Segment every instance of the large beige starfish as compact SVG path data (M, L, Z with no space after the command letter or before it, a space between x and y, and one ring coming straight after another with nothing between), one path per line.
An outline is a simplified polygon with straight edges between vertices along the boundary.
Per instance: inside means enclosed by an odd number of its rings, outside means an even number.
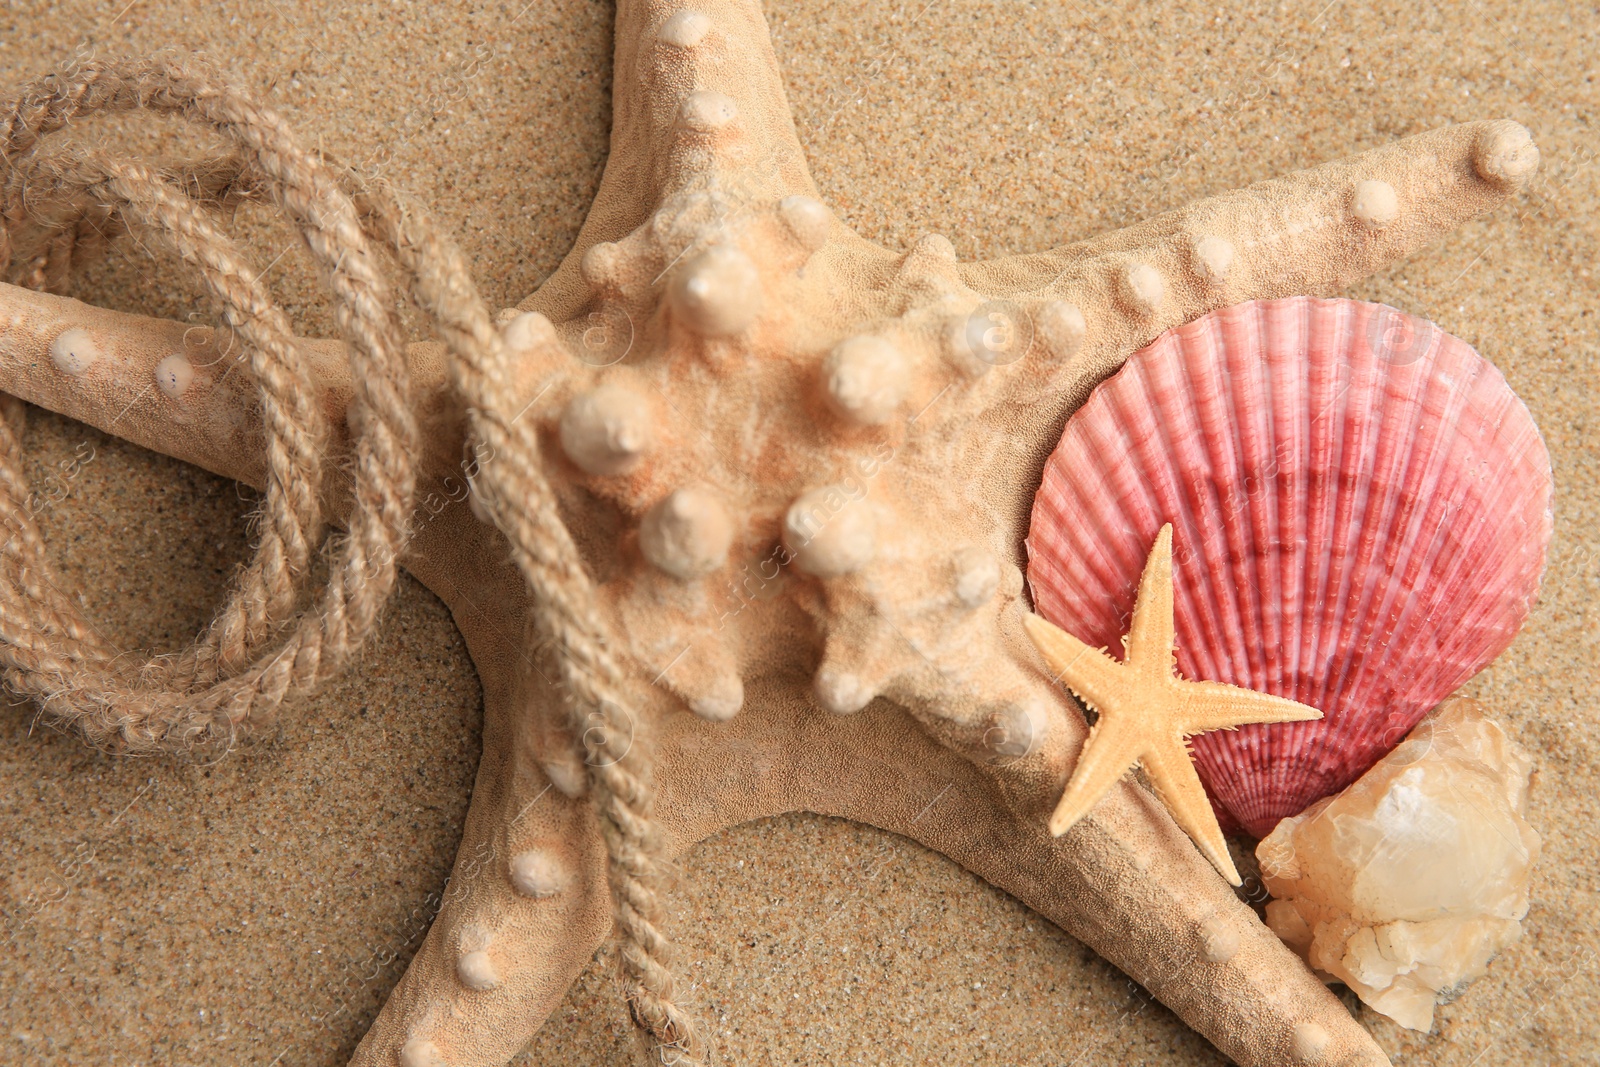
M1025 617L1026 628L1056 675L1098 713L1066 789L1048 823L1052 834L1063 835L1093 808L1136 762L1141 766L1170 813L1219 872L1235 886L1243 885L1188 750L1187 736L1252 723L1277 723L1322 718L1322 713L1311 706L1223 683L1184 680L1174 675L1174 617L1171 524L1161 528L1141 576L1122 663L1034 614Z
M885 250L852 233L817 200L759 5L748 0L618 2L612 147L595 205L563 266L518 308L551 321L505 316L518 386L499 403L540 432L543 473L554 485L637 693L637 726L656 752L656 818L671 853L741 821L797 810L844 816L918 839L1008 891L1104 954L1240 1064L1379 1064L1384 1054L1321 982L1255 918L1144 789L1123 780L1059 839L1045 825L1088 729L1045 668L1025 632L1021 549L1035 479L1068 414L1137 347L1205 311L1247 299L1338 290L1413 253L1517 191L1538 161L1526 131L1509 121L1457 125L1211 199L1070 247L987 262L958 263L949 240L930 235L906 252ZM438 502L409 544L404 565L451 608L480 674L485 704L482 759L447 903L355 1056L356 1065L501 1065L523 1046L613 927L606 850L561 692L541 677L562 652L527 645L529 598L501 531L460 501L465 405L448 386L441 345L417 343L410 355L425 449L419 492ZM267 480L249 388L217 370L233 339L10 286L0 287L0 389L210 470L258 486ZM339 342L307 341L319 404L337 428L352 394ZM337 432L328 447L342 461L349 443Z

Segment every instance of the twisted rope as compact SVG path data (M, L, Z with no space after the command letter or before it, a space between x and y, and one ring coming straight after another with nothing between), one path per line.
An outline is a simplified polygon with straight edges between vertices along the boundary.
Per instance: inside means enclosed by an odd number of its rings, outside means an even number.
M471 429L483 457L477 486L535 600L534 625L563 650L559 660L574 734L583 740L589 779L606 839L625 995L636 1024L653 1038L663 1063L694 1067L703 1053L691 1016L675 1003L669 941L659 928L661 908L654 888L660 879L651 816L651 759L642 724L634 717L626 673L614 654L593 583L557 507L556 497L542 470L536 426L522 418L512 354L492 322L459 252L418 208L404 209L386 188L375 187L356 194L365 218L413 279L413 299L434 316L441 338L461 357L450 364L454 387L468 406Z
M131 668L70 635L91 628L64 595L50 600L58 625L37 625L26 589L8 582L0 591L0 641L9 682L55 718L76 726L93 741L138 749L231 739L238 726L310 691L340 669L370 630L395 581L397 556L404 541L414 484L410 458L416 437L400 340L385 287L349 201L323 166L303 151L278 116L181 68L148 63L97 64L37 81L0 118L0 152L11 188L18 169L36 178L47 174L61 201L101 201L167 241L186 261L196 266L224 307L224 321L246 341L267 432L267 478L262 537L217 620L201 640L178 655ZM245 163L263 174L269 195L294 219L333 288L356 387L351 422L357 433L354 508L330 578L313 610L300 613L285 641L264 646L289 623L321 526L319 501L323 427L286 319L225 238L191 199L137 164L75 156L17 169L16 158L82 113L141 108L176 113L216 128L239 146ZM27 513L8 508L19 567L58 587ZM0 460L7 483L20 483L19 445L8 432L0 436Z
M231 596L203 639L177 656L158 660L145 670L146 680L166 688L191 688L237 672L266 638L276 632L294 608L321 522L318 496L323 422L310 391L302 387L308 374L286 318L224 236L196 204L134 163L107 164L87 156L48 159L44 167L60 189L76 191L163 237L186 261L196 266L225 309L225 319L246 344L252 374L259 385L267 437L267 495L262 533L253 559L237 581Z
M482 490L534 598L532 625L560 644L572 729L583 741L591 786L607 846L625 992L636 1024L656 1042L662 1063L695 1067L702 1052L690 1016L675 1003L669 943L661 931L650 753L592 586L542 470L535 427L507 412L515 393L511 357L458 252L419 211L405 209L388 190L345 175L352 201L321 160L302 151L280 118L229 88L176 65L148 63L94 64L37 82L0 119L0 274L23 248L22 279L40 289L62 287L79 241L111 237L128 223L157 234L200 272L249 352L267 430L268 472L261 540L216 621L192 648L130 669L100 640L56 579L31 514L16 433L17 411L0 409L0 523L12 534L0 550L0 657L9 683L96 742L114 739L124 748L171 747L231 731L330 677L366 637L394 584L397 557L409 534L415 437L398 328L367 240L387 246L408 276L414 302L432 317L455 356L451 372L480 448ZM196 200L237 196L258 184L297 223L332 288L356 386L350 420L355 436L355 492L348 532L314 608L292 618L321 525L318 497L323 436L305 367L281 312ZM39 157L38 140L86 112L137 108L177 113L213 126L240 148L238 164L209 164L180 178L86 155Z
M8 169L0 162L0 278L25 287L58 294L64 293L70 274L79 264L90 262L127 229L116 206L64 186L45 167L41 170L24 163ZM170 185L181 188L188 198L225 211L260 193L236 157L226 156L201 160L181 170L156 170L157 176Z

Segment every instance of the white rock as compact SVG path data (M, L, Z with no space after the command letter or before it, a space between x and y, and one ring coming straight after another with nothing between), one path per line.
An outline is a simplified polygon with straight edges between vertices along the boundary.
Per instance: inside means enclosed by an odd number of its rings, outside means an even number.
M1530 872L1540 850L1540 837L1523 819L1531 759L1484 715L1477 701L1452 699L1435 711L1399 746L1341 794L1318 802L1301 815L1285 819L1256 848L1265 884L1275 898L1267 907L1267 924L1318 971L1351 987L1365 1003L1410 1029L1430 1030L1436 1000L1448 999L1484 973L1493 956L1520 937L1520 920L1528 913Z
M564 758L557 757L541 762L540 767L552 786L569 799L576 799L585 793L588 782L587 772L584 764L573 755L568 755Z

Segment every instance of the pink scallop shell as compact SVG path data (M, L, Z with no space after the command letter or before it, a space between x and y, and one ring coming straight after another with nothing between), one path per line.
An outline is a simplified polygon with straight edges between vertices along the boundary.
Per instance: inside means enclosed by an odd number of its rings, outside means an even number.
M1426 321L1366 302L1297 297L1235 305L1168 332L1134 356L1073 415L1045 468L1028 538L1030 585L1037 612L1085 641L1120 653L1142 565L1162 523L1172 522L1178 669L1185 678L1223 681L1301 701L1323 710L1324 720L1216 731L1192 739L1196 764L1222 820L1264 837L1280 820L1347 786L1398 743L1427 711L1500 654L1526 619L1537 591L1552 527L1549 454L1527 410L1496 369L1465 343Z

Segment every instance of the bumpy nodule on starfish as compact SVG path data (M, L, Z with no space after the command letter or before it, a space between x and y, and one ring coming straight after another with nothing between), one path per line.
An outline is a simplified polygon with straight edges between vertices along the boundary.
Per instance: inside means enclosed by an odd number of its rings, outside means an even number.
M1099 714L1049 825L1056 836L1068 832L1136 762L1141 766L1173 817L1217 870L1235 886L1243 884L1228 852L1221 829L1187 750L1187 736L1254 723L1278 723L1322 718L1322 713L1311 706L1224 683L1184 680L1175 674L1172 527L1163 525L1143 570L1122 663L1034 614L1025 618L1026 628L1057 677Z

